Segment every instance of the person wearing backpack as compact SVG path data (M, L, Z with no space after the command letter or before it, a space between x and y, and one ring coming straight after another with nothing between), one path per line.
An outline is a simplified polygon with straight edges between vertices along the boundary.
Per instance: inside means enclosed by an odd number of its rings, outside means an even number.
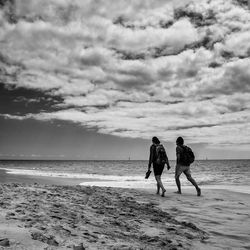
M195 180L192 178L190 168L190 164L194 162L195 157L191 149L191 148L188 147L184 145L184 140L182 137L178 137L176 141L176 146L177 144L176 151L176 158L177 156L176 163L175 176L176 184L178 189L177 193L181 194L181 186L180 179L179 179L181 174L184 173L189 181L191 182L196 189L197 193L197 197L201 195L201 190L198 186Z
M160 142L160 141L157 137L153 137L152 140L152 144L150 148L150 154L148 166L148 171L145 178L148 178L150 173L151 173L150 168L151 170L151 165L153 165L153 169L155 178L157 183L157 193L155 194L159 194L161 188L162 192L161 196L164 197L165 195L166 190L163 185L161 179L161 177L165 164L167 164L167 167L169 171L170 167L167 155L164 147Z

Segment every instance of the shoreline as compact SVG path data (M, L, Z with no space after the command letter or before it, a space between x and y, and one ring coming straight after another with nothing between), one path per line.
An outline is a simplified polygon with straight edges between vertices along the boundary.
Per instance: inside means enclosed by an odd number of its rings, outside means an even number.
M134 185L133 181L124 182L120 181L109 180L102 180L98 178L77 178L44 176L34 175L16 174L8 173L6 169L0 168L0 183L27 183L31 184L36 183L44 185L65 185L76 186L74 185L89 186L109 187L118 188L132 189L143 190L155 190L155 183L150 183L142 177L141 183L144 183L142 188L140 185ZM207 190L223 190L238 193L246 194L250 194L250 186L242 185L226 185L228 184L215 185L211 184L211 185L204 184L204 185L200 184L200 188ZM176 191L176 185L169 185L164 182L166 189ZM190 184L186 185L182 183L183 189L193 189L193 186Z

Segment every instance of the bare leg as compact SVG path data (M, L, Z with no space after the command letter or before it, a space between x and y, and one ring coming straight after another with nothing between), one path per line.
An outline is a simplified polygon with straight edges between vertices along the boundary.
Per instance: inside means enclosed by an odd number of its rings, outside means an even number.
M192 175L186 175L188 180L189 180L196 189L197 192L197 196L200 196L201 194L201 190L198 186L196 182L191 176Z
M160 175L156 175L155 177L157 182L157 186L159 186L162 190L162 195L164 198L164 195L166 191L166 190L163 185L161 180L161 176Z
M157 190L156 194L159 194L160 192L160 185L159 185L157 177L155 175L155 177L157 184Z
M176 179L176 184L178 189L177 193L181 194L181 187L180 178L179 180L180 176L176 176L175 181Z
M156 194L159 194L160 192L160 186L157 181L157 190Z

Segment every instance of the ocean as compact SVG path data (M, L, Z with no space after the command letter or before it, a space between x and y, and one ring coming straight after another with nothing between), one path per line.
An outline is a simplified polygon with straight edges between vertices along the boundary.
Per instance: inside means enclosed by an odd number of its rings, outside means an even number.
M155 182L153 174L147 179L145 179L145 174L147 170L147 161L62 161L53 161L37 160L27 161L23 160L19 161L2 161L0 163L0 169L8 175L18 175L40 177L54 177L75 179L77 184L84 185L104 186L130 188L142 188L148 189L155 188ZM250 160L196 160L191 166L191 171L193 177L201 187L218 188L222 188L245 193L250 193ZM175 167L175 161L170 161L171 168L169 171L165 167L162 177L162 181L166 187L175 187L174 171ZM186 180L185 175L181 175L181 182L183 186L191 186L191 184Z

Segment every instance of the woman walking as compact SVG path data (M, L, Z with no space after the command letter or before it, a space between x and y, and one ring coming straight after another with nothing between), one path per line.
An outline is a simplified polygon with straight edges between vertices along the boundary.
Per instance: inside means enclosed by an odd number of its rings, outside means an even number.
M170 167L167 155L165 150L162 144L160 144L160 140L156 137L153 137L152 140L152 144L150 148L150 154L148 166L148 172L150 172L151 166L153 163L153 168L154 174L157 184L157 190L156 194L160 194L160 188L162 191L161 196L164 197L165 195L166 190L163 185L161 180L161 176L164 169L164 165L167 164L167 167L169 171Z

